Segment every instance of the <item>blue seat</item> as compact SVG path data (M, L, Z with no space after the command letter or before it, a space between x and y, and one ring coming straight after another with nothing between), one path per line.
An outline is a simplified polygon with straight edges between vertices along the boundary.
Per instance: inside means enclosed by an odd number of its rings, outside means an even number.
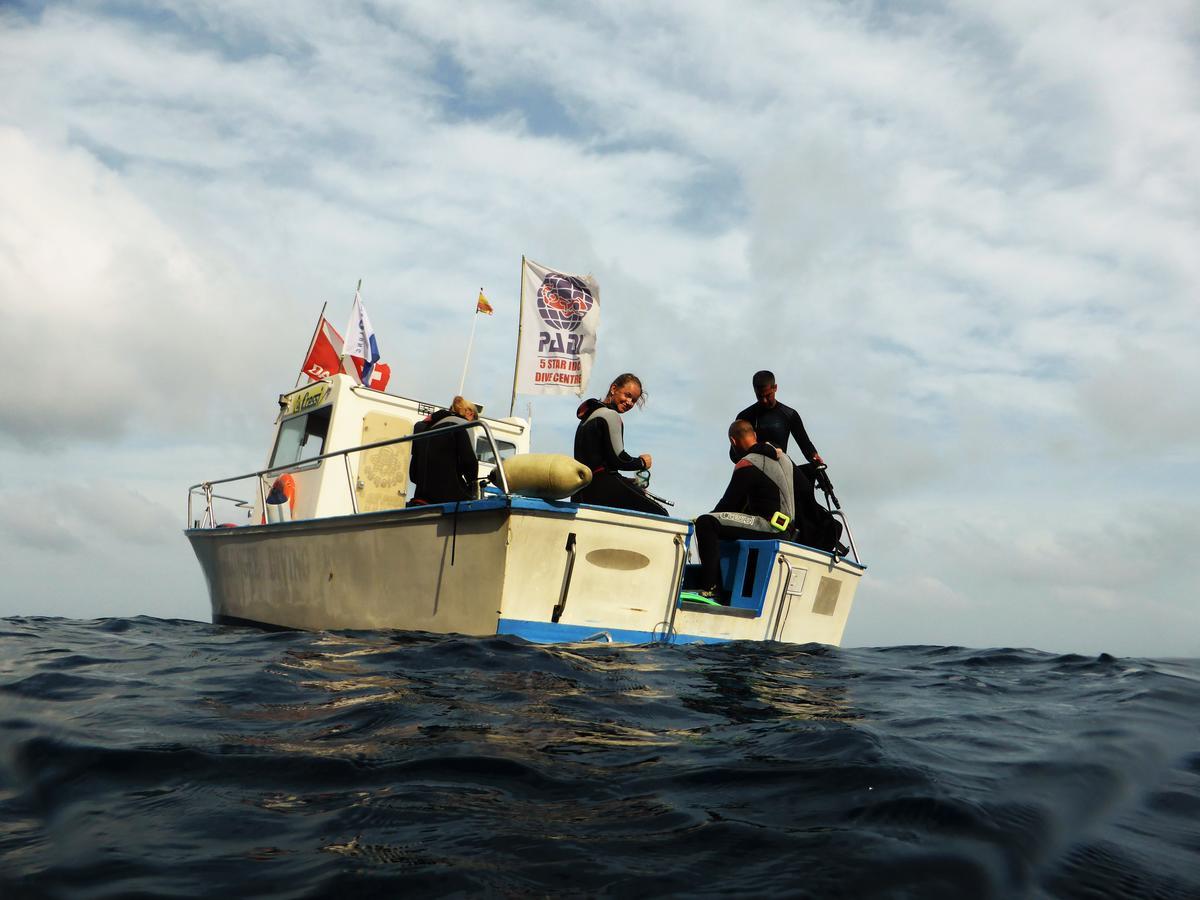
M753 609L761 612L772 569L778 549L778 540L738 540L734 541L722 541L720 545L720 565L722 586L731 596L730 606L736 608Z

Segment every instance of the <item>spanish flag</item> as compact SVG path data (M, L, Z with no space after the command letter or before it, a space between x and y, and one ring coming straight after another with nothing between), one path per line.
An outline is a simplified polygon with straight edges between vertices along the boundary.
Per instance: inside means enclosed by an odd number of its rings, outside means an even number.
M477 301L476 314L482 313L491 316L495 312L481 289Z

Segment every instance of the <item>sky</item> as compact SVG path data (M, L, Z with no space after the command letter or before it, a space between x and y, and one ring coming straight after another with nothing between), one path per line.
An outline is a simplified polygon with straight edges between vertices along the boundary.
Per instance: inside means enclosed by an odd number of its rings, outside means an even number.
M509 411L521 257L598 278L602 312L591 395L624 370L641 376L649 402L625 417L627 450L654 455L653 488L688 518L711 509L730 476L725 427L752 400L751 373L768 367L825 459L866 565L845 645L941 644L1132 656L1200 656L1200 176L1200 9L1195 2L721 3L344 2L7 2L0 5L0 325L12 369L0 397L0 615L210 617L205 582L184 536L187 485L265 466L278 394L292 387L322 303L341 329L358 279L397 393L446 404L456 389L480 286L497 312L479 321L465 393L495 415ZM532 404L534 450L571 452L575 398L519 397L519 414Z

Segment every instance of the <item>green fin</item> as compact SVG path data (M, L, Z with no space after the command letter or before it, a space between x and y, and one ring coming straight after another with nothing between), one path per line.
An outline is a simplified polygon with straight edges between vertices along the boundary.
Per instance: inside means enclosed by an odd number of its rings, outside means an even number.
M680 593L680 599L692 602L716 606L721 606L722 604L715 600L704 596L694 591L685 590Z

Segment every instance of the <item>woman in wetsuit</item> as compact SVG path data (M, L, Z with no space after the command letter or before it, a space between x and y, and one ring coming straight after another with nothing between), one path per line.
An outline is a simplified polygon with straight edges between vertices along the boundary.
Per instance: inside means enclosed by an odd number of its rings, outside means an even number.
M649 453L634 457L624 451L622 414L644 401L641 380L633 373L625 373L614 379L604 400L588 399L576 411L580 421L574 441L574 457L592 470L592 482L572 497L573 501L663 515L667 515L666 510L650 498L632 481L620 475L620 471L634 471L651 468L652 459Z
M410 502L414 505L435 504L475 499L478 474L478 461L473 448L473 436L467 428L442 436L413 441L410 465L410 479L415 485L414 496ZM474 406L459 396L455 396L449 409L439 411L414 427L414 433L463 424L478 418Z

